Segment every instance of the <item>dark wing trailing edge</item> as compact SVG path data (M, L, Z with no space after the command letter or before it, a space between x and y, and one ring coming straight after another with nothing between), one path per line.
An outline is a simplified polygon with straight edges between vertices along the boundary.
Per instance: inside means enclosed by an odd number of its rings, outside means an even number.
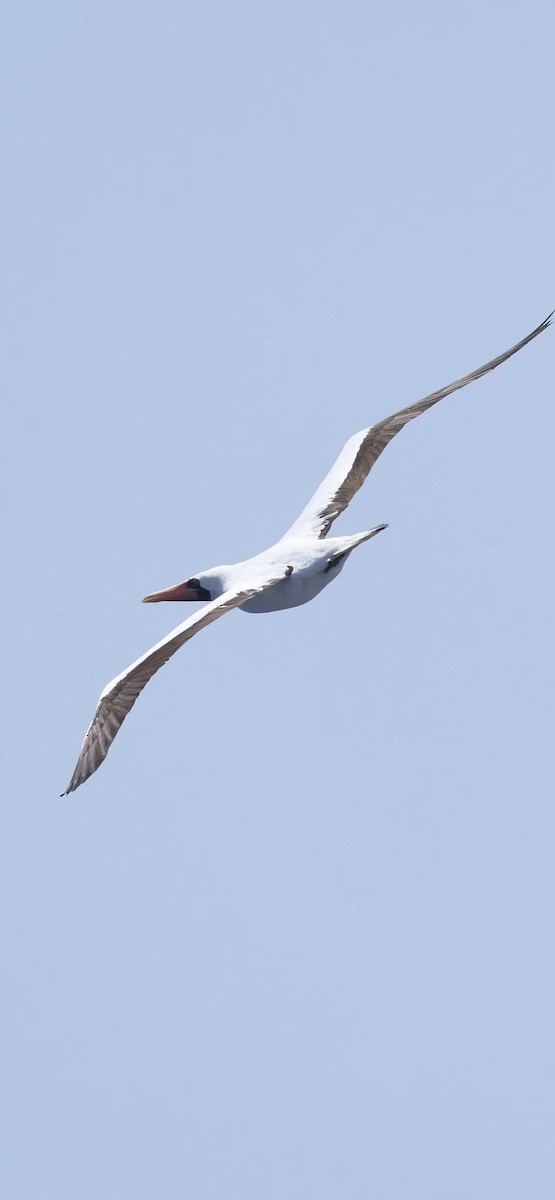
M74 791L94 773L104 760L116 735L142 690L154 674L190 639L221 616L274 586L291 573L291 568L284 566L282 573L276 576L259 580L239 590L229 590L216 600L209 603L175 629L144 655L108 684L102 693L94 716L83 741L75 770L64 795Z
M537 328L511 348L472 372L353 436L346 444L336 462L298 518L287 532L292 535L318 535L319 539L325 537L334 521L345 509L361 487L378 458L389 443L408 423L447 396L480 378L506 361L539 335L551 324L552 312Z

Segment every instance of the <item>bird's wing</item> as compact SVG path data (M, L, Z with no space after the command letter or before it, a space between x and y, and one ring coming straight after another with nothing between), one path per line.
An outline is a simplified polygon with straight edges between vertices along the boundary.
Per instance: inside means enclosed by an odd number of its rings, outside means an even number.
M365 481L371 469L392 438L403 429L406 424L451 393L464 387L497 367L519 351L548 327L551 322L552 312L535 330L507 351L463 377L355 435L347 442L332 468L297 519L288 531L288 535L317 535L320 539L325 537L334 521L345 509Z
M284 566L280 574L274 563L272 575L254 577L239 589L230 589L217 599L206 604L203 608L181 624L145 654L109 683L101 694L95 714L83 741L75 770L64 796L74 791L96 771L105 758L116 735L139 695L152 676L189 640L207 626L230 610L240 606L280 582L291 573L291 568Z

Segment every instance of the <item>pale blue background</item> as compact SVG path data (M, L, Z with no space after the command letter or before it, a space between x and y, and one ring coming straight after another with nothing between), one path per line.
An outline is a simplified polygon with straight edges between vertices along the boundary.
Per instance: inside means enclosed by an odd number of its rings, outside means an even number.
M553 779L553 482L555 337L552 330L494 375L420 419L389 448L338 529L354 531L389 520L390 530L356 553L338 582L309 607L261 619L232 614L195 640L148 686L101 771L75 796L60 800L102 685L186 615L178 606L141 607L143 593L262 549L288 526L350 434L503 350L534 327L554 305L554 8L552 2L511 2L133 3L12 4L1 38L4 132L2 200L5 539L2 890L2 1195L13 1200L306 1200L551 1200L555 1194Z

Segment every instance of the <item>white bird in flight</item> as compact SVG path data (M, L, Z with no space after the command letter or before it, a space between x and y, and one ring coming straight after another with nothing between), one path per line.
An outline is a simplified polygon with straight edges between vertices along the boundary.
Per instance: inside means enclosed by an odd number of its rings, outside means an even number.
M240 563L206 570L171 588L145 596L145 602L176 601L207 601L203 608L181 624L108 684L102 692L94 716L83 741L75 770L64 795L74 791L96 771L103 761L122 723L150 678L185 643L207 626L230 610L238 608L251 613L269 612L298 606L311 600L339 575L352 550L388 527L383 523L359 534L327 538L332 523L347 507L366 479L371 469L389 442L411 421L451 393L462 388L499 366L545 330L551 323L552 312L536 329L507 351L458 380L356 434L347 442L333 466L295 522L277 543L262 553Z

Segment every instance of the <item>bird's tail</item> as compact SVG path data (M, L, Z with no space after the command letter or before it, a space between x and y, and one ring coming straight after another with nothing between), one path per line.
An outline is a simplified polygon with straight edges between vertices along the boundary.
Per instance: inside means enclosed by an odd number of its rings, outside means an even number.
M388 528L388 524L384 523L375 527L368 531L354 535L347 536L337 540L342 542L346 551L352 550L364 542L372 538L382 531Z

